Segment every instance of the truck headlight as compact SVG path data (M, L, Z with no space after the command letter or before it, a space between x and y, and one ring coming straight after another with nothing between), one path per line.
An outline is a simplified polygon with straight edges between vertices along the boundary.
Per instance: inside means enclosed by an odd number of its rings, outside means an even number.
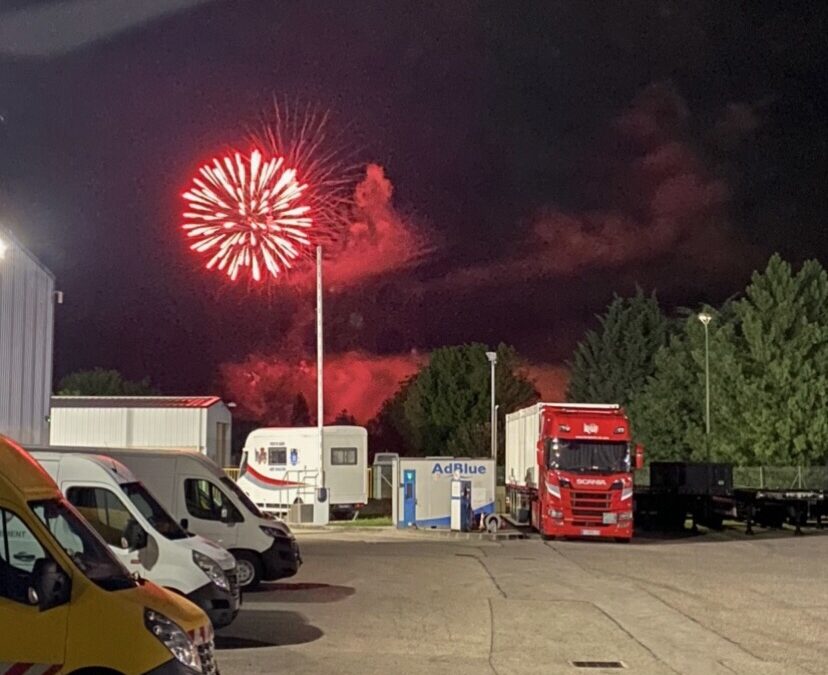
M228 580L224 572L219 565L211 558L197 551L192 551L193 562L203 571L210 580L213 583L222 590L229 591L230 587Z
M618 519L620 522L625 521L630 521L633 519L633 515L632 511L623 511L625 512L620 512L618 515Z
M175 623L163 615L150 609L145 609L144 616L145 626L172 654L179 662L198 672L202 672L202 666L196 645L187 634Z
M289 531L290 530L286 531L280 527L272 526L260 526L261 531L265 534L276 539L282 539L286 538L292 540L296 537Z

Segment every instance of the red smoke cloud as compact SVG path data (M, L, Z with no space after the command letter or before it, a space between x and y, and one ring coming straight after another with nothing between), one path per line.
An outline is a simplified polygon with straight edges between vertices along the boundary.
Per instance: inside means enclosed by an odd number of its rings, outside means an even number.
M288 361L277 356L250 355L244 362L222 364L221 369L222 386L226 399L236 402L238 418L260 422L265 425L290 426L292 407L297 393L303 393L314 417L316 408L316 364L303 361ZM346 409L363 425L376 414L383 402L397 391L401 381L416 373L426 359L416 353L384 356L378 356L354 351L326 357L324 386L325 402L325 422L330 423L341 410Z
M525 368L526 374L534 383L540 395L540 400L546 402L562 402L566 400L566 392L569 380L569 371L565 366L539 363L535 364L529 363Z
M333 290L362 283L375 277L416 264L433 249L424 234L404 218L394 207L392 198L394 190L392 183L386 176L384 168L377 164L367 164L364 178L355 186L350 224L339 234L336 242L325 248L324 281L326 289ZM313 284L314 276L307 268L304 273L294 274L291 280L295 283L304 286Z
M515 256L492 264L460 270L441 282L441 286L483 286L498 282L572 275L587 269L617 268L668 255L709 269L716 265L725 265L737 249L726 223L726 209L729 198L728 186L707 167L699 151L685 139L690 113L683 99L669 85L655 84L647 88L614 120L603 166L595 168L600 192L604 193L605 207L575 212L551 205L536 213L523 246Z

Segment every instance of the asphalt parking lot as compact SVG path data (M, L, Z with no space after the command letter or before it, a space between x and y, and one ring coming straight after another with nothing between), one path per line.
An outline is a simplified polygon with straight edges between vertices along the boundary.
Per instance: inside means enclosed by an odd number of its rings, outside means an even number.
M223 673L449 673L466 674L639 672L644 673L825 673L828 638L828 536L814 533L796 539L789 534L762 533L751 539L736 531L670 539L640 539L629 545L592 542L544 542L539 539L499 542L452 539L421 533L327 531L299 536L306 562L298 576L245 595L244 608L234 624L218 633L219 662ZM620 662L624 669L574 666L576 662Z

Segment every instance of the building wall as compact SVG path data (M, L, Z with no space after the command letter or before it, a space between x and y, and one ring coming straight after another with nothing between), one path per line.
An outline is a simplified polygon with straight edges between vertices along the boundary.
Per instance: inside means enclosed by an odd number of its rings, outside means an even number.
M4 257L0 259L0 433L7 435L22 443L35 444L48 444L49 432L50 397L52 384L54 301L54 276L44 267L5 230L0 229L0 237L7 246Z
M230 448L232 428L232 418L230 410L222 403L209 407L204 418L204 434L206 446L205 454L212 459L220 466L230 466ZM219 424L226 425L223 439L219 437L221 433L219 429Z

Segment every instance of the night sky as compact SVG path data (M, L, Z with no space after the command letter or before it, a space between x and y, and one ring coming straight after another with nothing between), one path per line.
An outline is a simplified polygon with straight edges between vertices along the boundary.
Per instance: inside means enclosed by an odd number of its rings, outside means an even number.
M828 165L826 9L820 3L710 2L331 2L128 0L3 1L0 5L0 220L54 271L67 301L57 311L55 376L95 365L118 368L131 377L149 376L168 394L221 392L241 400L264 377L282 378L287 397L313 362L312 294L300 287L260 293L202 270L180 230L183 192L199 163L242 141L277 96L331 110L331 125L344 131L360 174L363 199L352 216L373 235L350 246L347 257L329 262L326 337L331 366L328 411L348 407L365 417L433 347L468 341L512 343L532 364L542 390L555 396L560 365L615 292L655 289L667 308L717 302L743 289L751 271L777 249L791 259L828 258L825 223Z

